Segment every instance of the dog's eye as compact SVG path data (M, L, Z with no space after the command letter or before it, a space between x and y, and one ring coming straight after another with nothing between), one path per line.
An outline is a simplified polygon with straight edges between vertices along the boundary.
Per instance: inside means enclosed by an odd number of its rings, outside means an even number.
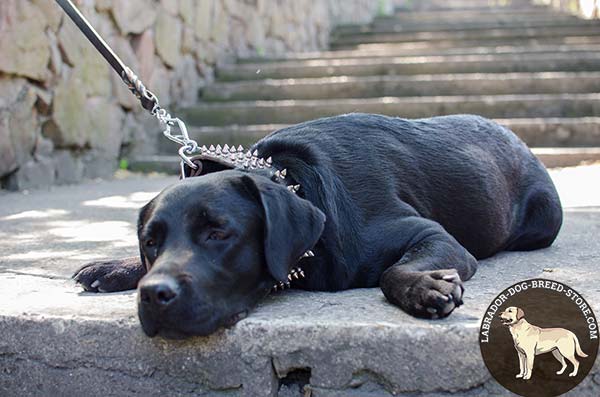
M228 236L229 235L224 232L220 231L214 231L210 233L208 237L208 240L225 240Z
M155 247L156 245L156 244L155 240L151 239L149 239L145 241L146 248L147 247Z

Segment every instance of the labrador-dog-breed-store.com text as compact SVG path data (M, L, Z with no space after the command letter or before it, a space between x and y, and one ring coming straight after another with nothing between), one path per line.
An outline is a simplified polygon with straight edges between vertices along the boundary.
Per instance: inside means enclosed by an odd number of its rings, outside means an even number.
M462 304L463 282L475 274L479 260L505 250L532 250L547 247L554 241L562 224L562 209L556 189L543 165L514 133L492 121L477 116L461 115L412 120L369 114L349 114L306 122L273 132L255 144L248 153L235 148L205 150L195 159L198 169L186 168L195 175L169 186L140 210L138 226L140 256L89 263L73 276L87 291L106 292L138 288L138 315L146 335L173 338L211 334L220 327L234 325L277 285L290 282L294 288L316 291L333 291L380 286L387 300L413 316L429 319L444 318ZM298 266L304 277L298 277Z

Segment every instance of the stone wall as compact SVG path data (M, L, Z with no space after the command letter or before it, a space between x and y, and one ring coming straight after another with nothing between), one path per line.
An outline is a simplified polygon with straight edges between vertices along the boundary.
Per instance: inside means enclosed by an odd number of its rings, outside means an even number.
M80 181L84 178L109 177L117 167L119 157L131 151L152 152L159 134L158 125L139 105L120 80L53 0L1 0L0 5L0 183L3 188L19 190ZM109 44L159 98L163 106L186 105L195 101L198 90L213 79L215 67L238 57L275 55L291 51L308 51L326 48L330 31L335 24L366 22L383 9L389 9L391 0L89 0L74 1Z

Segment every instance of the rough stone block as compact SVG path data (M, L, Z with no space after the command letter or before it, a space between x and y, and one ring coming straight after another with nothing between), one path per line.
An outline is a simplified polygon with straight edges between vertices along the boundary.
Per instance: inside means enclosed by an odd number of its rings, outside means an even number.
M84 166L80 158L76 157L76 155L69 151L65 150L59 150L54 155L54 160L56 168L56 183L61 184L72 184L82 181Z
M145 0L129 0L125 1L119 0L113 0L112 10L112 14L116 23L122 34L134 33L137 34L141 33L153 25L156 19L156 6L153 1Z
M81 33L74 23L69 19L64 22L59 31L58 35L59 45L64 54L67 62L74 67L70 78L78 78L81 83L78 88L79 91L85 92L86 95L96 95L109 97L110 93L110 84L108 84L109 74L109 67L107 63L86 38Z
M132 42L132 46L139 63L139 69L138 74L142 79L144 81L148 81L152 74L155 50L153 31L148 30L134 39Z
M0 178L6 175L15 170L18 166L14 149L12 144L11 139L10 129L8 125L8 117L3 114L3 112L0 112Z
M88 126L88 141L91 148L110 155L117 158L123 138L122 128L124 117L124 112L118 105L104 98L89 98L86 103L86 107Z
M41 81L48 77L47 67L50 56L49 44L45 32L48 22L43 12L28 1L14 0L4 0L0 8L0 27L2 27L0 37L0 72L22 76Z
M158 14L156 25L155 40L157 52L165 64L174 67L180 59L181 53L182 27L181 21L177 18L163 11Z
M54 146L51 140L45 138L41 136L38 136L36 141L34 153L34 158L51 157L54 150Z
M39 128L37 118L37 112L34 107L36 95L33 89L21 79L10 80L6 79L0 79L0 177L17 169L19 165L24 163L30 159L34 148Z
M47 188L54 184L55 178L55 166L52 159L44 157L41 157L36 160L31 160L20 166L18 170L9 176L6 185L7 189L12 190L23 190Z
M190 55L185 55L176 66L173 71L173 76L171 80L171 88L170 93L173 98L178 98L178 105L192 104L197 102L199 90L202 84L202 79L199 75L194 58Z
M179 0L160 0L160 3L165 10L169 13L174 16L178 15L179 11Z
M118 167L117 153L110 155L112 154L95 151L91 151L82 156L82 160L84 165L83 170L83 177L85 178L98 179L96 178L106 179L111 178Z
M192 53L192 55L197 47L195 34L193 29L187 26L184 26L183 29L182 37L181 50L183 54L188 54Z
M194 22L196 15L195 13L196 3L206 3L206 1L201 2L197 2L193 0L179 0L179 13L185 24L189 26L194 26Z
M223 3L220 1L216 1L214 4L211 27L210 34L211 39L217 43L223 46L223 50L228 48L228 35L230 26L230 22L229 17Z
M59 82L55 89L53 108L54 112L52 118L54 124L46 124L44 127L44 134L51 139L57 147L83 147L87 140L87 135L86 100L85 92L81 89L82 81L74 78L69 78Z
M64 13L61 7L60 8L56 2L44 0L32 0L33 4L41 10L47 21L49 28L54 32L56 32L61 24Z

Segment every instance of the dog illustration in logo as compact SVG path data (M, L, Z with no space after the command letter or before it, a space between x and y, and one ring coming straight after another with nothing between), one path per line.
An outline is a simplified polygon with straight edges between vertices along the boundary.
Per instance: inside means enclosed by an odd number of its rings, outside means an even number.
M561 375L567 367L565 359L572 363L574 370L568 375L572 377L576 376L579 368L579 362L576 357L576 354L581 357L588 357L582 350L576 335L572 332L563 328L543 328L530 324L524 317L524 311L520 308L512 306L505 309L499 316L503 324L508 327L514 341L514 345L519 357L520 372L515 378L521 378L526 380L531 378L535 355L551 352L556 359L561 363L562 367L556 374Z

